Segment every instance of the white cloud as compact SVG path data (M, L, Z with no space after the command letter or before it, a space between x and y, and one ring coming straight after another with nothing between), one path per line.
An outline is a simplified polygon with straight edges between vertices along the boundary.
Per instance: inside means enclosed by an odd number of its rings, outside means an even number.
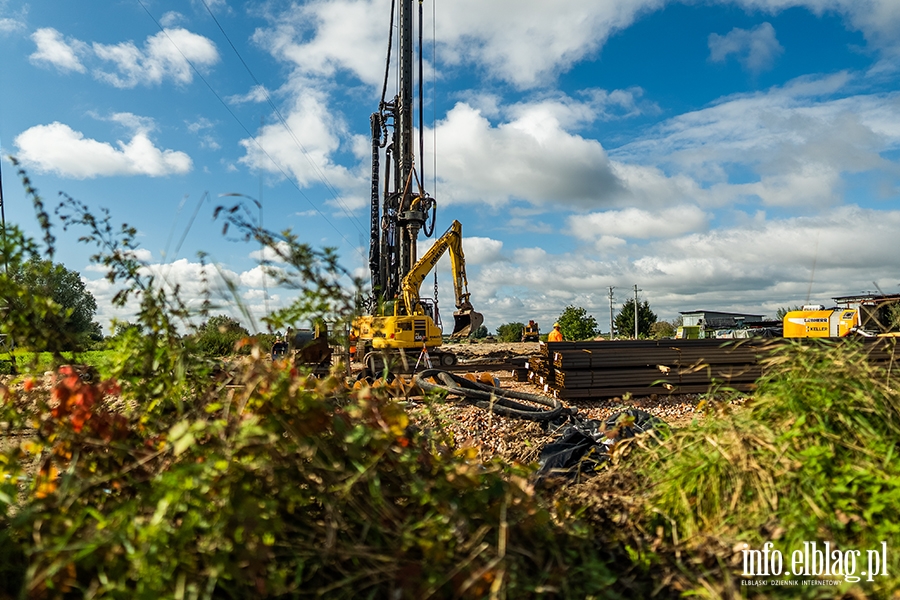
M579 60L598 51L612 31L628 26L638 13L663 6L665 0L633 0L611 3L548 3L541 0L498 0L488 3L477 0L460 0L441 8L440 18L433 25L430 11L425 11L425 28L429 30L434 26L440 64L452 67L465 63L477 65L491 76L510 82L521 88L533 87L550 80ZM274 55L295 65L298 72L308 76L330 77L339 70L350 72L366 84L379 86L383 76L388 15L383 3L372 0L340 0L332 2L317 2L292 6L290 10L272 15L272 27L257 31L254 40Z
M0 34L14 33L26 29L26 21L28 10L28 5L26 4L20 7L18 11L13 12L8 9L9 0L0 0Z
M461 102L455 106L437 126L436 131L426 131L426 147L432 147L431 135L437 137L438 167L442 190L449 190L445 197L453 202L485 202L498 207L515 199L537 204L553 202L571 206L592 207L612 204L622 191L621 183L613 173L605 151L599 142L568 133L561 124L576 119L578 115L545 105L517 108L518 116L511 121L494 126L476 110Z
M252 87L246 94L229 96L227 99L230 103L239 104L251 102L256 103L266 102L270 95L264 86L260 85Z
M187 122L187 128L189 132L198 136L201 143L201 147L208 148L214 150L218 150L221 146L212 134L207 130L212 130L216 124L204 117L200 117L197 121Z
M38 49L28 57L32 63L39 64L45 63L55 67L62 72L73 71L83 73L87 70L79 58L79 55L83 55L88 49L85 43L72 39L66 40L60 32L52 28L42 28L35 31L31 37Z
M503 241L482 237L464 237L463 241L464 253L467 264L480 265L500 262L505 260L502 254Z
M894 0L869 0L862 2L855 0L738 0L740 5L750 8L758 8L775 12L795 6L804 7L817 14L834 11L843 16L851 27L862 32L874 47L891 52L897 51L900 35L900 5Z
M264 126L254 140L245 139L240 142L247 152L239 161L249 166L281 175L283 169L293 176L300 186L327 181L331 186L353 190L366 187L365 171L355 173L332 161L332 155L340 148L342 138L347 137L347 129L342 119L328 112L327 95L313 88L306 88L299 91L285 118L289 130L279 123Z
M380 85L383 76L389 16L383 3L372 0L336 0L329 2L316 2L300 5L295 3L290 10L273 16L273 26L269 29L258 30L254 36L255 41L277 57L294 65L299 76L331 77L338 69L347 69L369 85Z
M502 253L503 241L482 237L468 237L464 236L462 242L464 257L467 265L479 265L493 263L505 260ZM417 246L418 257L420 258L432 247L436 240L429 238L418 241ZM449 258L446 262L443 257L449 257L449 251L442 254L442 263L449 272Z
M147 38L142 50L129 41L113 45L93 43L93 51L99 59L114 63L118 72L95 71L95 75L100 79L120 88L131 88L141 85L156 85L167 79L183 84L190 83L193 78L192 62L199 70L214 65L220 60L215 44L207 38L181 28L168 29Z
M25 28L25 23L19 20L12 18L4 17L0 19L0 33L10 33L21 30Z
M259 250L254 250L249 253L250 258L257 261L261 260L270 263L283 263L282 255L286 255L289 253L290 247L287 242L276 242L276 247L274 248L267 246Z
M719 206L748 197L757 197L763 204L775 206L812 206L836 202L842 195L845 175L857 173L882 173L893 179L897 166L883 155L900 147L900 94L841 95L855 83L846 73L817 78L801 78L763 92L728 97L709 107L669 119L648 132L646 136L617 149L614 154L614 171L633 192L640 188L625 172L641 164L640 173L649 190L669 190L678 200L693 198L703 206ZM734 171L741 173L740 180L733 178ZM664 173L678 173L669 178Z
M784 50L777 40L773 26L766 22L750 30L734 28L724 36L714 33L709 34L708 42L710 53L710 59L714 62L725 62L729 55L734 54L739 62L748 70L755 73L770 69L773 65L775 60Z
M597 52L612 32L630 25L638 13L661 7L666 3L661 0L631 0L623 2L557 3L538 0L500 0L486 4L478 0L461 0L443 8L437 26L441 63L456 63L471 62L487 70L489 74L523 88L533 87L545 83L583 58Z
M239 276L239 280L241 285L252 288L262 288L272 284L273 280L271 276L267 276L264 267L260 266L256 266L249 270L242 272Z
M203 130L208 129L213 127L213 123L208 119L204 117L200 117L197 121L187 123L187 127L189 132L196 134Z
M202 2L199 0L191 0L191 4L195 7L196 10L205 12L206 10L204 4L213 10L222 9L230 12L230 8L228 5L226 0L205 0Z
M168 27L163 31L148 37L141 50L132 41L108 45L95 42L91 45L73 38L66 38L54 28L42 28L35 31L31 36L38 49L28 58L34 63L51 65L64 72L71 71L84 73L88 70L83 61L90 58L113 63L117 69L111 72L101 68L93 69L94 77L120 88L131 88L141 85L156 85L168 79L184 85L193 80L192 64L200 71L219 62L219 55L214 43L205 37L177 27ZM172 23L180 18L179 13L167 13L163 18Z
M144 277L153 275L156 285L161 286L171 292L177 284L179 288L179 297L184 301L187 308L199 312L207 298L211 298L214 305L213 314L226 313L240 320L241 316L239 312L233 309L236 301L224 279L239 281L238 274L226 268L179 259L170 263L152 263L141 268L140 273ZM86 288L94 297L97 302L98 310L95 318L101 325L106 333L110 333L112 319L134 322L140 309L139 301L134 295L124 307L116 306L111 302L121 288L120 284L112 284L105 277L96 279L85 279ZM139 249L136 253L141 260L150 260L149 251ZM105 272L105 270L93 268L84 270Z
M688 233L707 230L710 216L694 205L683 205L656 211L650 211L634 208L569 216L568 221L569 228L576 237L586 240L592 240L609 236L620 238L634 238L643 239L676 237Z
M184 21L184 15L176 11L167 11L160 19L160 24L167 28L172 27Z
M126 113L114 114L111 120L130 125L134 132L129 142L117 141L115 147L111 144L87 138L81 133L59 122L31 127L17 136L14 141L19 150L19 157L24 163L41 171L54 172L62 176L82 179L103 176L143 175L155 177L189 172L192 165L190 157L183 152L157 149L148 136L152 128L147 119Z

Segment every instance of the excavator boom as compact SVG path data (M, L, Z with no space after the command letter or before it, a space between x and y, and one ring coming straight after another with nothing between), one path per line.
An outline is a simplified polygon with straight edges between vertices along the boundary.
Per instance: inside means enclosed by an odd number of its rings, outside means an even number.
M471 305L465 269L465 261L462 245L462 226L458 220L454 220L449 228L415 264L401 282L402 295L408 314L424 314L420 299L419 290L425 278L433 269L445 252L450 251L451 266L454 286L455 302L457 310L454 314L454 327L451 337L465 337L483 324L483 315L475 311Z

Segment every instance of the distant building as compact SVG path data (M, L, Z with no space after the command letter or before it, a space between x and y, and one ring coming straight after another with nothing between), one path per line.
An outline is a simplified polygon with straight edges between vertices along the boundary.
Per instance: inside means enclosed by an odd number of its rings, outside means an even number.
M763 315L758 315L700 310L686 311L680 312L684 326L701 326L705 329L724 329L739 328L745 325L763 322Z

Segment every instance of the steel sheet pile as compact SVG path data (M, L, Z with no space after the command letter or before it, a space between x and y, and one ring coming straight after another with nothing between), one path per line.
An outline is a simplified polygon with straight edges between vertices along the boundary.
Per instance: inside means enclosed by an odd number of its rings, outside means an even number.
M745 392L753 389L762 372L761 358L771 347L770 340L665 340L558 342L541 343L540 355L528 361L528 381L560 399L595 398L610 398L629 394L636 396L655 394L689 394L702 393L718 386Z

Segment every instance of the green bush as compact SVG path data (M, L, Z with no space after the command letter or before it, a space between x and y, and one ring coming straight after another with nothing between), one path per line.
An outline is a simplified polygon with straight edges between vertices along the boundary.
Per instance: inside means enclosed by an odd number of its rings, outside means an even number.
M245 354L249 352L249 346L239 346L239 342L251 336L246 328L235 319L226 315L218 315L211 317L200 326L196 338L197 347L205 356L218 357L226 356L241 352Z
M593 316L587 314L587 312L584 308L571 306L566 307L560 315L557 320L565 340L571 341L575 341L591 339L598 334L598 326L596 320Z
M509 322L498 327L497 332L498 340L501 342L517 342L521 341L522 334L524 330L525 324L518 322Z

